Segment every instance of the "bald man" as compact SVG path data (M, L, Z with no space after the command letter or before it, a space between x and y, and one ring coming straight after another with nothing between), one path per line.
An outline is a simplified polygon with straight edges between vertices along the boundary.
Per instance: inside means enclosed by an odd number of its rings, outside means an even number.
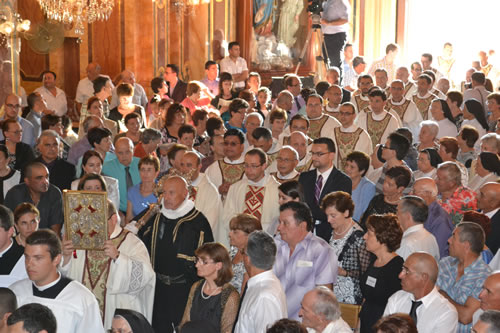
M483 287L479 295L480 303L480 308L474 313L473 318L473 325L478 321L480 316L484 311L493 310L500 311L500 272L496 272L491 274L483 283Z
M22 101L20 97L14 94L9 94L6 98L4 104L4 115L0 119L1 120L8 119L12 119L18 121L22 128L22 142L27 144L33 147L35 144L34 128L33 124L29 121L25 119L20 116L21 106ZM3 132L0 131L0 141L4 140Z
M269 168L272 176L281 184L287 181L297 180L300 174L296 170L299 160L299 154L293 147L289 146L283 146L278 153L276 159Z
M89 98L94 95L94 90L93 81L100 75L101 71L101 66L97 63L93 62L89 63L86 69L87 77L86 77L79 81L77 88L75 100L78 113L80 111L82 104L86 104Z
M133 86L134 90L134 94L132 98L132 102L137 105L141 105L145 110L148 102L147 96L144 89L140 84L136 82L135 75L132 71L126 69L121 72L120 76L121 80L121 83L127 83ZM109 108L110 110L119 105L119 99L115 88L112 92L112 97L111 102Z
M432 234L434 235L438 244L440 256L442 258L448 255L448 240L452 233L454 227L450 216L439 204L437 201L438 190L434 180L431 178L419 178L414 184L411 194L415 195L422 198L428 206L428 217L423 227Z
M439 292L435 285L438 274L438 265L434 257L426 253L420 252L416 252L409 256L404 263L403 268L399 276L401 280L402 289L392 295L389 299L385 309L384 316L390 315L396 313L408 313L414 320L417 326L418 332L425 333L437 332L442 333L448 332L451 333L457 332L458 314L454 306L443 296Z
M325 110L327 114L338 119L339 119L339 109L341 104L342 98L342 90L340 86L336 85L331 85L327 90L324 97L328 102L326 106L325 105Z
M410 73L407 67L402 66L397 69L396 74L396 78L397 80L401 80L404 84L404 95L406 99L411 99L411 98L417 91L417 87L415 83L409 79L410 75Z
M201 159L197 153L188 150L183 156L181 160L181 172L184 177L190 184L190 199L195 203L195 207L205 215L209 222L212 230L215 230L216 224L218 221L222 208L222 201L220 196L216 187L203 172L201 174Z
M289 143L297 152L299 156L299 161L295 169L300 173L301 172L307 171L311 168L312 162L311 155L307 153L310 151L311 145L309 145L309 138L303 132L295 131L291 133Z
M493 254L497 252L500 247L500 211L499 213L500 205L500 184L491 182L485 184L479 189L477 197L478 203L478 208L483 213L489 217L491 221L491 231L486 239L486 244Z
M196 259L195 250L203 244L214 240L210 224L204 215L195 208L195 204L189 198L188 186L185 180L178 176L173 176L163 181L163 192L161 201L162 207L159 212L149 217L139 231L138 236L145 244L149 252L152 264L157 276L153 312L152 326L156 332L173 333L173 327L177 327L180 323L192 284L199 279L196 273L195 263Z
M141 182L138 165L140 159L133 156L134 146L132 140L126 137L121 137L116 142L115 149L116 159L105 162L102 168L102 173L107 176L115 178L119 181L120 203L119 210L126 215L127 203L127 192L129 188Z

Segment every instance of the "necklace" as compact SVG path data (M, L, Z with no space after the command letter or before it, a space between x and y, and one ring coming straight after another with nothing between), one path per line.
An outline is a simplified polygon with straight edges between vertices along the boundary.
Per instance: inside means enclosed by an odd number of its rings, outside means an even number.
M334 233L336 235L342 235L344 234L349 230L353 223L352 219L351 221L347 227L348 228L343 229L345 230L341 232L339 233L338 234L335 230Z
M203 291L205 287L206 283L206 279L201 289L200 293L202 298L206 300L213 296L221 287L217 287L213 292L206 297L204 295Z

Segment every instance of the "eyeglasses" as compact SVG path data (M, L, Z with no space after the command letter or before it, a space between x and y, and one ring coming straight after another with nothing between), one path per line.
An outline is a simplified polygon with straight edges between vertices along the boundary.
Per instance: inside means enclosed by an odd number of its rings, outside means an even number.
M199 263L203 265L206 265L214 263L214 261L211 261L205 260L201 258L196 257L194 261L196 265L198 263Z
M21 105L17 104L13 105L15 104L5 104L6 106L12 109L20 109L21 107Z
M262 164L256 165L252 165L244 164L244 168L247 169L256 169L262 166Z
M283 162L288 163L296 161L295 159L291 159L278 157L275 159L280 162Z
M353 115L356 113L352 112L353 113L345 112L339 112L339 115L342 116L348 116Z
M329 152L310 152L308 153L312 156L319 157L321 157L327 154L329 154Z
M383 149L396 150L392 148L387 146L384 144L383 144L379 147L382 149Z

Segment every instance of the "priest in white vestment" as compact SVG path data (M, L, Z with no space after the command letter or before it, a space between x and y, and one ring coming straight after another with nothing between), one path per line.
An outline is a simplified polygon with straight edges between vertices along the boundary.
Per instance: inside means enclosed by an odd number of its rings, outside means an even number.
M417 107L413 101L404 97L404 83L400 80L396 80L391 83L391 96L388 100L385 107L387 111L393 111L392 115L396 114L401 121L403 127L407 127L411 131L413 138L418 138L420 131L420 125L423 120L421 114L418 110Z
M64 261L60 269L65 276L80 282L93 292L98 301L104 321L104 329L110 329L116 308L125 308L137 311L145 316L151 323L156 280L155 273L151 265L149 254L144 244L136 235L121 228L116 209L112 203L108 200L108 227L109 239L106 243L105 251L77 250L75 254L71 241L63 241L63 247Z
M94 295L80 283L64 276L57 270L62 258L62 248L61 243L56 233L48 229L41 229L33 233L26 239L25 256L26 268L29 278L18 281L9 287L16 295L19 306L31 303L39 303L50 308L57 320L58 332L79 333L104 333L103 325L98 303Z
M368 94L370 89L374 86L373 82L373 78L369 75L365 74L358 78L358 90L353 93L350 101L355 107L357 114L362 110L369 106L369 98Z
M316 94L311 94L308 99L306 106L306 110L307 116L309 120L309 128L308 135L312 140L316 139L320 137L326 137L331 138L333 135L334 128L339 127L340 125L339 121L333 117L323 113L323 98Z
M271 226L272 222L279 217L278 189L279 183L271 176L266 174L267 162L267 155L260 149L256 148L247 152L245 156L245 172L246 178L241 180L230 187L224 206L224 211L216 232L218 239L223 241L223 244L229 247L228 237L229 231L229 222L234 215L241 213L247 213L256 217L261 221L263 230L267 231Z

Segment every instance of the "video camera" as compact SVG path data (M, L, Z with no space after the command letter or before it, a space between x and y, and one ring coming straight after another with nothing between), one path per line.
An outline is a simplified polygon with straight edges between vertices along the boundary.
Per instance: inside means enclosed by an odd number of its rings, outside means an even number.
M321 15L319 14L323 11L323 7L322 4L324 0L308 0L309 2L307 9L308 11L314 15Z

